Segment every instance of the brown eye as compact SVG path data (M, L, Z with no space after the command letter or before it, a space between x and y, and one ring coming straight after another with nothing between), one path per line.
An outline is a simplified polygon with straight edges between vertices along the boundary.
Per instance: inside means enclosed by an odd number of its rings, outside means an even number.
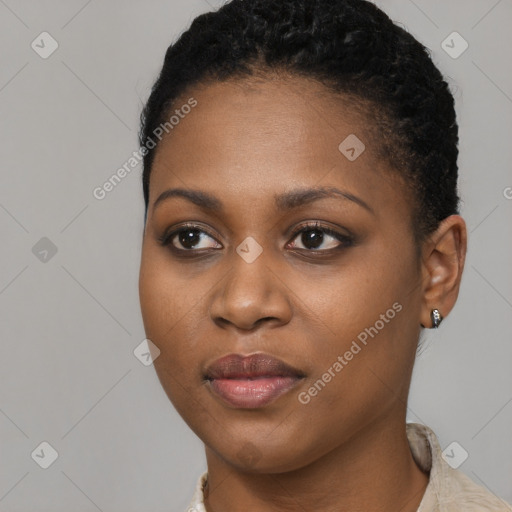
M174 250L184 252L191 252L195 250L214 249L222 248L222 246L210 235L203 229L198 226L192 225L190 226L182 226L167 234L166 232L163 236L159 238L161 245L166 246L170 246Z
M292 248L297 249L320 252L336 249L344 246L351 245L352 239L347 236L337 232L329 227L315 223L315 224L303 227L294 234L294 240L298 240L298 242L294 242Z
M200 230L196 229L191 229L187 228L186 230L180 230L175 237L175 241L178 241L180 245L186 249L193 249L195 245L196 245L200 242L201 238L200 234Z
M309 229L302 232L300 240L303 245L308 249L317 249L323 244L324 240L324 234L321 230L317 229Z

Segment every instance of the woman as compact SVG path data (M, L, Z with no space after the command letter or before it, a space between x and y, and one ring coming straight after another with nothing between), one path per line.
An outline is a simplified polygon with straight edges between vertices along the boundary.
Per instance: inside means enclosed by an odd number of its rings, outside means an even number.
M437 328L456 303L466 254L466 227L458 208L457 179L458 131L452 94L424 47L374 5L362 0L232 0L216 12L200 15L167 52L163 68L142 114L141 143L145 147L143 183L146 211L140 278L140 300L146 335L161 352L154 364L163 387L181 416L205 444L208 471L199 478L189 511L378 510L383 512L509 510L505 503L444 462L435 434L427 426L406 423L406 404L419 336L423 328Z

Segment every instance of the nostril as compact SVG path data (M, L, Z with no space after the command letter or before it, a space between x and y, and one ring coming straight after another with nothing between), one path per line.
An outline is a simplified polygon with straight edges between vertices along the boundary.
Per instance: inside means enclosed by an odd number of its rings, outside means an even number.
M276 320L276 318L274 317L268 316L270 317L265 317L258 320L255 324L257 324L261 323L265 321L269 321Z

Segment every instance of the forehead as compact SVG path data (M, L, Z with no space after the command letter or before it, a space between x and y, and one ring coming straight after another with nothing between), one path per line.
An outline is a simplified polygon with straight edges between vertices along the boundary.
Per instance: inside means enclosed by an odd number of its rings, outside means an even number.
M150 185L150 204L164 190L174 186L206 189L229 200L240 195L259 201L296 186L326 185L339 186L363 193L370 199L381 192L384 184L396 188L396 173L391 173L387 164L377 157L376 139L370 116L353 97L333 93L316 81L299 77L264 80L242 80L204 84L189 89L174 105L174 110L193 97L198 103L162 140L157 149L152 169Z

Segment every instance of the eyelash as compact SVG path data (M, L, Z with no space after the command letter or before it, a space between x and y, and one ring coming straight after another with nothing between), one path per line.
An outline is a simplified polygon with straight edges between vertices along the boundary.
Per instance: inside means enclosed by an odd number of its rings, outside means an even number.
M294 231L291 236L291 241L295 240L301 233L317 230L338 240L341 244L334 248L320 250L312 249L306 249L298 248L297 250L311 254L315 253L320 255L331 254L335 251L341 250L354 244L354 237L342 234L327 226L323 225L317 221L309 223L304 224ZM210 251L210 248L204 249L180 249L172 245L172 241L177 234L189 230L196 230L207 235L212 238L218 243L213 235L201 226L196 224L187 223L168 233L167 231L157 239L161 245L168 248L177 255L187 257L194 257L193 253ZM190 253L186 256L185 253Z

